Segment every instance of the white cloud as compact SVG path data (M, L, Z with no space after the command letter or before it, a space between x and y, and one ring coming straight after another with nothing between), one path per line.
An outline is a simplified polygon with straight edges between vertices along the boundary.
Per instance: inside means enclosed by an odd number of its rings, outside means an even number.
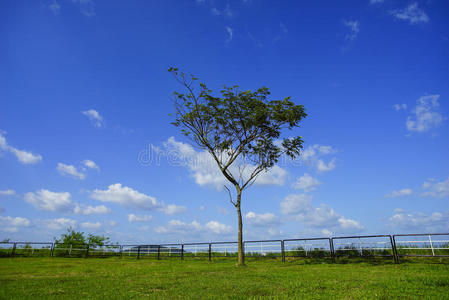
M103 118L99 113L99 112L93 109L89 109L91 110L83 111L82 113L89 118L91 122L95 127L99 128L103 126Z
M336 165L335 161L337 161L335 157L326 163L323 159L323 156L327 156L336 153L336 150L330 146L327 146L315 144L316 145L309 146L302 151L300 156L300 160L310 167L314 168L318 172L326 172L335 169Z
M303 190L306 192L310 192L316 189L321 183L316 179L311 176L307 173L305 173L305 174L297 179L297 181L292 184L292 188L297 189Z
M230 7L229 3L228 2L224 10L223 11L224 16L228 17L229 18L230 18L234 17L234 12Z
M98 166L94 161L90 160L85 160L82 162L85 167L99 171L99 167Z
M398 197L407 196L413 194L413 190L408 188L404 189L398 190L395 190L390 193L385 195L386 198L394 198Z
M218 9L214 7L214 8L211 9L211 14L215 16L220 16L221 14L221 13Z
M358 34L360 31L359 21L355 20L344 20L343 22L345 26L349 28L349 34L348 32L345 36L345 40L353 41L354 40L357 38Z
M78 204L74 209L74 213L77 214L87 215L98 214L107 214L111 212L111 210L105 206L104 205L94 206L80 207Z
M61 6L60 6L56 0L55 0L49 5L49 9L53 12L54 15L59 15Z
M130 207L149 210L156 208L160 208L162 205L157 202L156 198L144 194L125 186L122 187L121 183L117 183L109 186L107 190L100 190L96 189L90 193L90 198L104 202L109 202L118 204Z
M156 233L187 233L198 232L202 230L202 228L201 224L196 221L195 220L190 223L186 223L178 220L170 220L167 224L166 226L160 226L155 228Z
M0 216L0 228L4 229L8 229L4 231L15 232L17 232L18 228L16 227L27 227L30 225L30 221L26 218L20 217L15 217L5 216L7 217Z
M413 2L408 6L406 8L392 11L391 14L398 19L411 22L409 23L412 24L421 23L425 23L429 22L429 18L425 12L421 9L418 7L418 3L417 2Z
M384 2L384 0L370 0L370 4L379 4Z
M216 221L209 221L209 222L205 224L205 230L213 233L218 235L230 233L232 231L232 227L228 225L222 224Z
M226 26L225 28L228 35L228 38L226 39L226 43L228 43L232 41L233 37L233 29L230 27Z
M205 206L200 206L199 209L200 211L204 211L205 210Z
M128 222L148 222L152 220L152 216L150 215L140 215L140 216L132 214L128 214Z
M52 192L46 189L42 189L34 193L30 192L25 194L24 200L29 203L36 207L37 209L42 210L56 212L73 212L73 207L70 198L71 197L70 193L66 192Z
M185 206L180 206L173 204L169 204L171 205L164 206L161 210L164 214L169 215L173 215L182 213L188 210L187 209Z
M365 228L357 221L346 218L336 213L334 209L325 204L322 204L318 207L314 207L312 203L312 196L305 194L293 194L286 197L281 203L281 213L293 216L298 221L311 228L320 228L322 233L324 229L330 232L343 232L348 233L359 232Z
M101 227L101 223L99 222L94 222L96 223L90 222L84 222L80 224L82 228L89 229L97 229Z
M207 233L220 234L218 235L230 233L232 231L232 227L224 224L222 224L216 221L210 221L203 225L196 221L195 220L190 223L186 223L178 220L170 220L166 226L160 226L155 228L155 232L162 234L171 234L175 233L182 234L192 234Z
M312 199L313 198L311 195L305 194L291 194L286 197L280 204L281 208L281 213L284 214L294 214L298 213L302 211L306 208L310 208Z
M15 191L11 189L6 189L8 190L0 190L0 196L2 195L9 196L11 195L15 195Z
M6 140L6 139L0 129L0 150L14 154L19 161L20 162L24 164L35 164L41 161L42 161L42 156L28 151L18 149L9 145Z
M323 160L319 159L317 163L317 170L320 172L327 172L332 170L335 169L336 165L335 162L335 158L332 159L326 164Z
M430 196L440 198L449 197L449 176L445 181L437 182L434 180L430 179L425 182L424 181L423 187L426 191L421 195L426 196Z
M430 232L449 231L449 213L435 212L429 215L425 213L419 212L409 213L405 211L396 212L389 220L390 226L397 231L402 230L409 231Z
M80 5L81 13L87 17L92 17L96 15L95 8L95 4L93 0L72 0L73 3L78 4Z
M78 171L76 167L72 165L67 165L62 163L58 163L56 168L60 175L67 176L77 179L84 180L86 176L86 175Z
M417 104L413 111L413 115L412 115L407 118L406 125L407 129L411 132L417 132L422 133L438 127L443 123L444 119L442 115L438 110L439 106L438 100L440 96L438 95L429 95L421 97L417 100Z
M43 221L44 226L49 229L52 230L59 230L66 229L70 227L75 227L77 222L74 220L67 218L58 218L56 219L48 219Z
M174 166L183 166L188 168L196 183L201 186L211 186L219 190L221 190L225 184L229 183L219 169L216 163L208 152L204 151L195 151L191 145L176 141L174 137L170 137L164 145L168 152L167 156L170 164ZM254 183L256 185L284 185L287 175L287 171L276 165L267 172L261 172ZM249 178L249 176L254 167L248 164L243 163L242 160L237 160L229 169L236 178L240 178L236 175L240 174L239 169L242 170L242 180Z
M405 110L407 109L407 105L405 104L394 104L393 107L394 107L396 111Z
M7 232L11 233L18 232L20 227L27 227L30 225L30 221L28 219L20 217L12 217L8 216L6 217L0 216L0 231Z
M245 215L245 219L248 223L248 224L256 226L271 226L278 223L278 218L272 213L257 214L257 213L250 211Z

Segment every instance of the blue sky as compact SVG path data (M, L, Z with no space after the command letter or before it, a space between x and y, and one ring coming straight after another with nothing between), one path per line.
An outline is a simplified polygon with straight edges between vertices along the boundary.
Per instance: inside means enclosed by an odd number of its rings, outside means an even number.
M332 235L413 232L449 232L449 58L449 2L441 0L415 1L374 0L354 1L311 1L213 0L157 1L39 0L35 1L1 1L0 10L0 239L49 241L70 226L83 231L107 235L117 242L159 242L236 240L237 216L222 187L224 180L206 154L189 146L188 142L170 122L173 109L171 94L181 88L167 71L171 65L196 75L216 92L225 84L238 84L243 89L270 88L273 100L291 96L294 102L304 105L308 114L301 127L287 134L303 136L305 142L303 156L295 161L282 160L273 170L262 176L243 196L244 230L246 239L312 237Z

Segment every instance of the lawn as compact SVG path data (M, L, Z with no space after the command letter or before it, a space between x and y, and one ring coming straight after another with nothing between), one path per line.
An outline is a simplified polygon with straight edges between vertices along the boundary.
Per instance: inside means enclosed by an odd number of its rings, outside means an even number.
M210 262L206 260L167 260L99 258L86 259L76 258L2 258L0 262L0 299L139 299L143 298L162 299L252 299L260 298L281 299L315 299L320 298L355 299L368 298L449 299L449 264L416 262L396 265L388 262L380 263L305 263L299 260L283 262L271 259L265 259L247 262L247 267L237 267L234 260L218 260Z

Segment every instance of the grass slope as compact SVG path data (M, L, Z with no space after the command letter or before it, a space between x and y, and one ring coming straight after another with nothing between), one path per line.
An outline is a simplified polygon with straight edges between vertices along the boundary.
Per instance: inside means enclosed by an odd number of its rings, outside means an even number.
M274 260L249 261L247 267L236 267L234 260L220 260L211 262L194 260L181 261L177 260L144 260L109 258L105 259L36 258L5 258L0 260L0 299L139 299L143 298L162 299L252 299L260 298L281 299L315 299L324 298L355 299L368 298L449 299L449 264L404 263L399 265L362 263L352 264L305 264L300 261L292 261L284 263Z

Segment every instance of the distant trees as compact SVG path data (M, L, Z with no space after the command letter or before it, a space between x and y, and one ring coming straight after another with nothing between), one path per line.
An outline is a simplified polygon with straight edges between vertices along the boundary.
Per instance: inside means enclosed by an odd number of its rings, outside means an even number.
M288 97L281 100L269 100L270 90L266 87L262 87L253 92L240 90L238 86L224 87L221 91L221 97L214 96L204 83L198 83L198 78L192 75L187 75L176 68L168 69L183 87L185 91L181 93L174 91L175 103L175 119L172 124L180 128L182 133L190 139L194 145L208 152L212 157L223 175L235 190L234 197L228 186L224 186L229 193L230 201L236 209L238 218L238 265L244 265L243 236L243 228L241 207L242 193L245 189L253 184L261 172L266 172L276 164L281 155L285 154L293 159L300 154L303 141L301 137L281 138L284 129L290 130L299 126L300 121L307 116L302 105L297 105Z
M85 235L85 233L76 231L70 226L66 231L66 233L62 234L59 239L53 238L58 245L58 247L64 247L72 245L81 245L88 244L93 247L103 246L109 244L111 242L109 237L101 236L90 234Z

